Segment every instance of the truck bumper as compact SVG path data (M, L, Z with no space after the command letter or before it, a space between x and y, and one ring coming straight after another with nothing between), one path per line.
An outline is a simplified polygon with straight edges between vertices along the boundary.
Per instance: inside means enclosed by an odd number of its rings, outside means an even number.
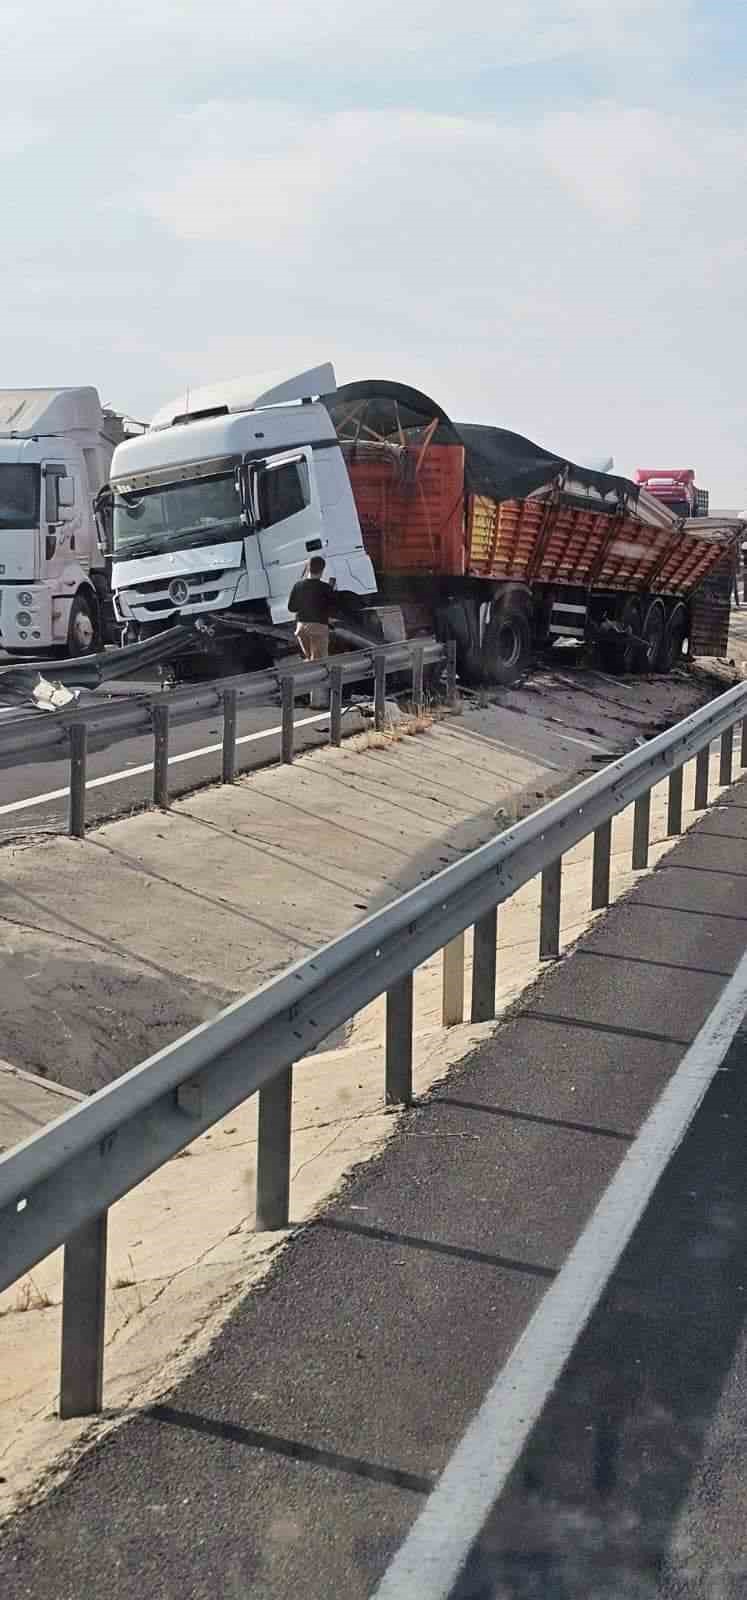
M40 584L0 584L0 649L26 653L50 647L54 643L52 615L52 597L50 589Z

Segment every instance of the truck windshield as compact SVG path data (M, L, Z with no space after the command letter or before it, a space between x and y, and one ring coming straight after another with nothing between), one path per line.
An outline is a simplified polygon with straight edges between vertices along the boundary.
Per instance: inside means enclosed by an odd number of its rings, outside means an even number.
M234 472L225 475L151 489L131 491L115 490L113 506L113 538L115 555L154 554L195 544L219 542L243 535L240 499Z
M0 463L0 530L31 530L39 527L41 473L39 465L23 465Z

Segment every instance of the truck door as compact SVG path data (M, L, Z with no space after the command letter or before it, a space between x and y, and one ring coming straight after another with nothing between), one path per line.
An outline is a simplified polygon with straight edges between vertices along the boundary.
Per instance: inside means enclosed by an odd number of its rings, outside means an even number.
M252 495L255 523L255 535L269 587L269 603L274 620L284 620L288 615L286 602L291 589L311 555L323 552L324 539L321 512L311 450L304 448L252 465Z
M49 460L42 465L41 536L44 578L62 584L63 574L71 559L75 560L78 528L80 520L80 485L66 462Z

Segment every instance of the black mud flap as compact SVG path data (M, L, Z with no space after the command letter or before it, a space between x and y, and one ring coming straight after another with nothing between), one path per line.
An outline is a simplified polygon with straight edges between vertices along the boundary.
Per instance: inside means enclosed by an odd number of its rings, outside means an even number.
M472 599L451 601L439 607L436 616L436 636L441 643L455 641L457 652L457 671L465 683L479 683L481 679L481 654L479 632L479 617L477 605Z
M456 666L460 676L470 680L480 661L480 624L477 607L472 600L451 600L445 605L438 606L435 631L442 646L452 640L456 643Z

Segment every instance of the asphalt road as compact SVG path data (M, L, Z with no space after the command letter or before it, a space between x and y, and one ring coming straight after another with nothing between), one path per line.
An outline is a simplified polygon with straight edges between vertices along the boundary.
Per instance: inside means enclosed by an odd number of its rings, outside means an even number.
M490 1518L449 1600L528 1600L532 1597L620 1600L741 1600L747 1592L747 1525L744 1514L745 1392L747 1381L747 1168L743 1156L747 1111L747 1033L741 1031L658 1191L600 1307L583 1337L507 1491Z
M513 1345L743 954L747 937L744 901L747 783L742 783L522 1001L517 1014L403 1121L383 1155L354 1174L337 1201L295 1236L266 1279L233 1313L209 1353L160 1405L127 1422L86 1455L66 1482L6 1526L0 1536L0 1591L7 1600L75 1600L90 1593L110 1599L224 1600L368 1600ZM507 1491L495 1507L450 1600L676 1600L743 1596L747 1567L740 1479L744 1415L747 1182L743 1157L747 1039L738 1037L538 1426Z
M22 833L65 829L68 815L69 749L66 733L61 729L59 747L40 749L32 755L3 754L0 742L0 840ZM152 800L153 736L144 732L125 738L115 729L109 734L94 730L89 735L87 773L88 781L87 818L90 823L139 808ZM170 789L174 797L219 779L221 771L222 713L218 707L172 723L170 731ZM237 725L237 770L247 771L278 759L280 746L280 703L239 706ZM327 742L328 714L299 705L296 709L296 749L301 751ZM113 698L126 699L134 694L158 696L159 684L154 680L119 684ZM346 710L343 726L352 729L364 726L354 712ZM18 718L17 711L0 713L0 729Z

